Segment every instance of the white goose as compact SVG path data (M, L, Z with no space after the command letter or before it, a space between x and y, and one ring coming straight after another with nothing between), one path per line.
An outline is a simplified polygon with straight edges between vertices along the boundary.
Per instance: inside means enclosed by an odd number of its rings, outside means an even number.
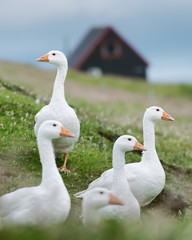
M84 225L88 225L87 226L94 224L92 225L96 225L99 224L102 219L100 213L99 214L99 209L108 205L114 204L119 205L123 205L123 202L114 196L109 190L102 188L96 188L89 191L83 196L82 207L82 216Z
M110 191L121 200L124 204L124 206L108 206L101 209L100 210L102 216L108 218L116 218L125 220L130 223L137 222L140 218L140 208L139 204L137 200L131 191L130 187L125 174L125 153L128 151L137 150L142 151L146 150L134 137L127 135L123 135L116 140L114 144L113 151L113 170L114 168L112 179L113 177L112 184Z
M143 153L141 161L142 162L136 163L125 164L125 172L127 180L129 183L131 190L138 201L141 207L145 206L151 202L163 189L165 184L165 173L163 168L158 157L155 147L155 133L154 126L156 121L160 120L164 120L173 121L174 119L169 115L160 107L152 106L146 110L143 120L143 127L144 147L148 150ZM85 192L90 190L96 187L103 187L109 189L111 189L112 184L113 180L113 169L109 169L102 174L101 177L93 181L89 186L87 190L80 192L75 195L77 197L81 197Z
M11 193L6 194L0 197L0 226L3 226L7 224L16 224L31 225L40 224L44 225L65 221L68 216L70 209L71 204L70 197L56 166L54 152L52 145L52 139L64 137L74 137L74 135L62 126L62 124L58 122L53 120L49 120L42 123L38 131L37 140L42 168L42 181L40 185L35 187L28 187L19 189Z
M66 165L69 153L73 148L79 137L80 131L80 123L74 110L68 104L65 99L64 84L68 69L68 65L67 60L65 56L62 52L58 51L51 51L43 56L37 59L37 61L44 62L48 62L57 66L57 73L55 81L52 95L50 103L42 108L35 116L35 130L36 136L40 126L42 122L53 119L58 121L65 125L65 127L75 135L75 138L55 139L53 142L54 149L56 154L59 153L64 153L64 164L60 167L60 171L71 172L67 169Z

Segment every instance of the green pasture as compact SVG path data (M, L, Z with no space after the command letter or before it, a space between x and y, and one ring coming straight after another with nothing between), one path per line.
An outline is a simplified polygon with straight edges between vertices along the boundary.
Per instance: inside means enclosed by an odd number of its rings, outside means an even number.
M76 111L81 123L81 134L78 142L69 156L68 164L71 174L60 173L71 196L72 204L71 212L67 222L58 226L53 226L49 229L12 227L0 231L0 239L84 239L123 239L163 239L192 239L192 233L192 189L191 185L192 179L192 130L191 126L192 120L191 102L192 98L192 86L180 85L168 86L152 85L142 80L125 79L121 77L103 76L97 79L82 73L70 71L66 83L71 82L66 88L66 94L68 102ZM116 138L123 134L129 134L135 136L142 144L142 118L146 107L157 104L175 118L175 122L161 122L156 124L156 148L166 172L166 186L162 194L151 204L142 210L142 223L137 226L125 226L121 223L115 222L108 222L99 229L84 229L79 218L81 213L81 200L73 198L73 194L86 188L90 182L99 176L102 172L111 167L111 157L113 144ZM10 65L5 63L0 68L0 148L0 195L13 191L21 187L41 184L41 167L34 130L34 116L49 100L55 72L42 70L27 66ZM113 93L113 101L109 99L102 101L98 95L98 101L78 96L70 93L75 85L98 92L107 89L109 95ZM134 153L126 153L126 163L140 161L141 155ZM62 163L62 155L56 157L58 168ZM51 77L48 83L48 91L46 91L46 78ZM125 96L134 96L127 101ZM40 104L36 103L36 98L40 98ZM26 80L28 73L31 81ZM25 69L24 75L20 72ZM116 90L120 96L115 95ZM121 98L124 93L125 100ZM38 76L45 80L38 79Z

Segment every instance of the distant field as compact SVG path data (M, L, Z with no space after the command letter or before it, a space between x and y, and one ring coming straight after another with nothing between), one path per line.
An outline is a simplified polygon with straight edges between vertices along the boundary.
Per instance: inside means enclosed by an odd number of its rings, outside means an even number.
M192 86L164 86L152 85L143 81L110 76L106 76L96 79L86 74L69 71L65 86L65 90L68 101L75 109L81 121L81 136L73 151L70 155L68 167L73 171L68 175L61 173L72 198L72 208L69 220L63 225L44 230L38 229L10 229L0 232L0 239L26 239L30 236L37 239L53 239L62 237L72 239L127 239L127 235L134 239L191 239L192 232L190 224L192 217L192 150L191 146L192 138L192 113L191 109L192 93ZM114 139L119 135L129 133L136 137L142 143L142 119L145 108L152 105L159 105L175 118L175 122L161 122L156 127L156 146L158 154L166 171L167 180L165 190L152 204L142 210L143 225L130 228L118 225L118 223L110 223L104 227L97 236L82 229L79 217L81 211L80 200L73 197L74 193L87 187L88 183L97 177L106 169L111 168L111 154L113 142L105 137L107 135ZM50 97L55 76L55 71L49 71L38 69L34 67L11 63L0 62L0 107L1 111L0 122L0 195L24 186L31 186L40 183L41 175L41 167L33 128L35 115ZM133 153L126 154L127 162L140 161L140 156ZM57 166L62 164L61 157L57 156ZM34 103L37 98L41 99L40 104ZM154 229L150 228L153 223Z
M79 72L73 71L69 71L67 78L71 80L66 82L67 88L73 86L74 83L81 84L85 86L89 86L98 87L101 89L110 89L121 90L129 92L142 94L147 95L152 95L172 97L187 97L192 98L192 85L157 85L148 83L141 79L136 79L114 76L102 76L98 78ZM37 94L39 93L44 96L50 95L52 90L52 86L55 75L55 71L41 70L43 69L32 67L34 66L5 62L0 62L0 77L6 80L11 82L15 82L16 85L21 84L25 87L29 88ZM39 67L40 66L47 63L39 63ZM66 92L67 96L71 93ZM43 89L43 87L47 87L47 89Z

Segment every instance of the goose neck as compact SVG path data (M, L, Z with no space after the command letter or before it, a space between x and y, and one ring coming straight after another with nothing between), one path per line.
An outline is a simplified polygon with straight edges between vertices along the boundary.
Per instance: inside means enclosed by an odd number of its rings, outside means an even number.
M51 99L51 102L49 103L54 104L62 101L66 102L65 97L64 85L66 76L67 74L67 69L63 66L59 66L57 67L57 71L56 78L54 84L53 91Z
M155 135L154 122L148 119L145 119L144 117L143 126L143 132L144 142L144 146L147 150L143 152L142 159L141 161L146 164L150 164L150 167L155 164L155 166L160 165L158 164L162 165L161 164L158 157L155 146Z
M121 176L122 177L124 174L125 158L125 152L124 152L119 149L118 150L118 146L114 146L113 151L113 161L114 177L114 182L118 182Z
M52 144L52 141L44 138L40 136L38 136L38 145L40 157L40 159L42 166L42 180L41 184L50 186L51 185L58 180L62 178L61 177L59 173L56 165L54 152Z
M144 146L146 147L147 151L150 150L155 150L155 135L154 122L150 120L144 118L143 123L143 130Z
M85 200L83 203L82 212L84 224L87 224L85 225L90 224L97 223L99 220L99 216L98 214L99 208L95 206L94 207L92 203L91 206L88 201Z
M124 200L124 202L128 203L132 197L132 196L129 185L127 181L126 175L125 172L125 152L121 150L117 147L114 147L113 152L113 183L111 189L111 191L121 198L125 199Z

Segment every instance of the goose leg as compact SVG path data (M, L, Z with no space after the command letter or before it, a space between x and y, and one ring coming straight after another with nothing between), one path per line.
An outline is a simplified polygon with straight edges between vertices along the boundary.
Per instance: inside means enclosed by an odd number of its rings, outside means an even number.
M66 168L66 166L67 161L69 154L70 153L64 153L64 164L58 169L61 171L65 172L69 172L71 171Z

